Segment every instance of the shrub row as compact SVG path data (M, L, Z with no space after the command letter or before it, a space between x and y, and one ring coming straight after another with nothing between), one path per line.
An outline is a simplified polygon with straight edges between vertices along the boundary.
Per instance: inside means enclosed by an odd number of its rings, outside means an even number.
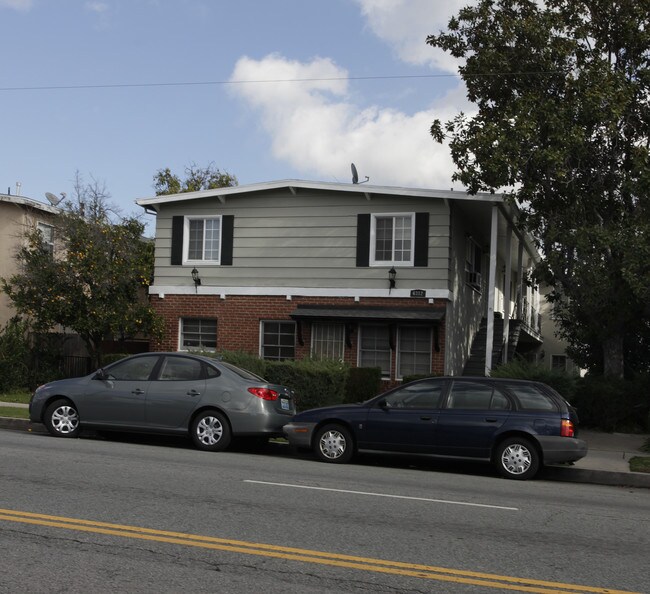
M352 368L347 364L337 361L325 360L319 361L310 359L278 361L267 361L250 354L238 351L223 351L218 356L224 361L238 366L264 378L271 383L285 385L293 390L297 409L301 410L344 403L364 401L380 392L381 372L379 368Z
M586 427L599 429L605 431L631 432L650 431L650 376L640 376L632 380L622 380L617 378L591 375L580 377L552 370L522 361L515 361L494 369L491 376L498 377L513 377L540 381L551 386L566 398L578 411L581 424Z

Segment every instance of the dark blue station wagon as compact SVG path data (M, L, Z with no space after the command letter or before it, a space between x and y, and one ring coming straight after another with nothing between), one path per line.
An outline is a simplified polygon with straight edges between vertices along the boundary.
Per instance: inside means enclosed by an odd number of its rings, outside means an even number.
M298 413L283 430L291 444L299 448L310 448L322 462L347 463L358 450L366 450L420 453L455 458L475 459L491 461L503 477L520 480L532 478L543 464L575 462L587 454L587 444L577 437L578 421L576 412L559 393L543 383L513 379L495 378L435 377L416 381L396 388L362 403L319 408Z

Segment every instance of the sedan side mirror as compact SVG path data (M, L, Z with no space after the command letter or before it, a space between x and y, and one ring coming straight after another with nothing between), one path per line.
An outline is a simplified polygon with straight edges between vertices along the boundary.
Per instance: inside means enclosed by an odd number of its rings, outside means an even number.
M107 375L103 368L100 368L96 373L93 379L100 380L105 380L107 379Z

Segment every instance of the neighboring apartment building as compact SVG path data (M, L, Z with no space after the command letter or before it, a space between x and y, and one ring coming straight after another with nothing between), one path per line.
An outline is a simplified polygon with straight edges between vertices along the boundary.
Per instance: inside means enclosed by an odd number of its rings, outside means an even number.
M45 204L32 199L7 193L8 194L0 194L0 277L7 279L17 272L17 264L15 257L18 249L24 244L26 232L30 229L37 227L42 231L44 241L53 251L54 247L54 221L60 209L49 204ZM0 328L4 328L7 322L15 315L15 311L5 293L0 291Z
M150 289L151 303L165 319L165 337L151 347L166 350L243 350L274 360L309 357L341 359L355 366L381 367L385 380L393 382L411 374L438 374L487 373L499 361L525 351L532 357L541 347L539 294L523 281L538 255L531 242L515 230L516 210L496 194L469 195L463 192L289 180L140 199L135 202L157 217L154 282Z

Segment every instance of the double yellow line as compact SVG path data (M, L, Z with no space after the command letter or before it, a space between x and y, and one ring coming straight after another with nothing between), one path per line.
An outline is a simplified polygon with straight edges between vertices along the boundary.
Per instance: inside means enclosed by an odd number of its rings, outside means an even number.
M524 592L576 594L580 593L631 594L625 591L520 578L422 565L345 555L287 547L159 530L115 524L10 510L0 508L0 520L5 521L123 537L144 540L288 560L402 576Z

